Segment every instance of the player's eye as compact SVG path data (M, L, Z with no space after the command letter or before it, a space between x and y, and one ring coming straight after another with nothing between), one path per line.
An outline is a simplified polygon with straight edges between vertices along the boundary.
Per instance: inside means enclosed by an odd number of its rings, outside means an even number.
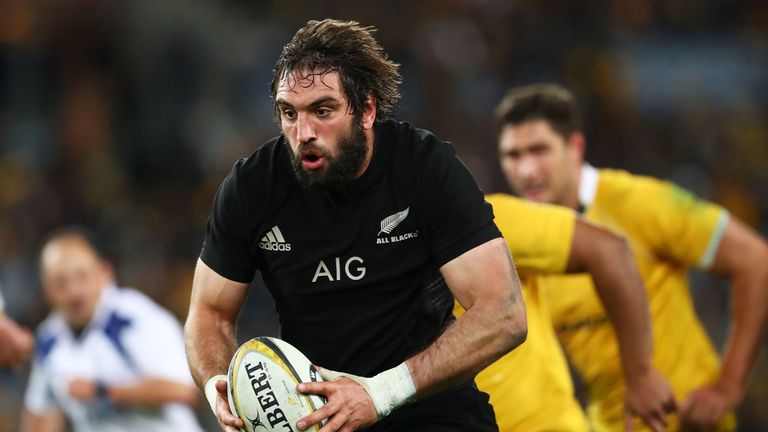
M320 117L325 117L331 114L332 110L328 108L322 107L316 110L317 115Z
M513 159L511 160L516 160L520 158L520 152L514 151L508 151L510 152L506 152L501 155L504 158Z
M296 116L296 112L290 109L285 109L283 110L282 111L282 117L285 119L289 120L293 120Z
M529 151L532 154L538 156L545 154L549 151L549 147L545 145L537 145L530 148Z

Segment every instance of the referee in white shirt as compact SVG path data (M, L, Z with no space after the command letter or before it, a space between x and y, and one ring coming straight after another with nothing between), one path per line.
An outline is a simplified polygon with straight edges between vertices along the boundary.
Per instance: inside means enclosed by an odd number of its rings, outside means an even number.
M37 329L37 345L34 353L32 370L26 394L22 430L30 432L63 430L65 414L76 431L201 431L190 405L196 402L197 394L186 362L180 325L172 315L137 290L117 288L114 284L112 267L101 257L86 231L75 228L67 228L52 235L43 247L40 259L42 281L45 295L53 310L49 316Z

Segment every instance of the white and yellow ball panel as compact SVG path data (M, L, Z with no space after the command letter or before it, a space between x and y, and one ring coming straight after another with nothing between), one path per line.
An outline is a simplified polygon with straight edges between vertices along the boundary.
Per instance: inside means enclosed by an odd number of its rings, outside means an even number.
M301 382L322 381L314 366L301 352L291 345L279 339L267 337L258 337L245 342L233 356L228 373L230 410L244 421L246 431L295 431L297 421L322 406L324 402L320 396L300 394L295 386ZM310 430L319 430L320 425L314 425Z

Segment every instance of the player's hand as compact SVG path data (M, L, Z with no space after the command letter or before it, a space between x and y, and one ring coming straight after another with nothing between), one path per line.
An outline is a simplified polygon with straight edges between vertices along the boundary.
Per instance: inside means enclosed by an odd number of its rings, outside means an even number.
M647 373L641 374L627 382L627 387L625 401L626 416L625 429L629 431L633 430L633 417L638 417L654 431L658 432L666 430L667 425L666 414L675 411L677 407L672 390L666 378L652 367Z
M377 413L372 400L368 393L360 384L346 377L342 377L334 381L312 382L298 384L297 389L302 393L320 395L326 398L326 404L309 415L297 421L297 426L301 431L328 418L326 423L319 432L349 432L372 425L378 420Z
M34 347L34 338L29 330L19 326L10 319L0 313L0 344L0 365L6 366L12 368L18 366L28 359Z
M228 432L239 432L244 426L243 420L231 413L228 400L228 386L225 375L219 375L212 378L213 382L213 391L208 390L209 384L206 384L206 397L223 431Z
M688 427L697 430L708 430L713 429L722 417L730 410L736 407L740 402L743 395L743 390L720 382L709 386L699 388L691 392L687 398L682 404L680 410L680 414L681 422Z
M75 378L70 381L68 391L69 391L69 395L75 399L85 402L91 402L97 397L98 385L93 381L80 378Z

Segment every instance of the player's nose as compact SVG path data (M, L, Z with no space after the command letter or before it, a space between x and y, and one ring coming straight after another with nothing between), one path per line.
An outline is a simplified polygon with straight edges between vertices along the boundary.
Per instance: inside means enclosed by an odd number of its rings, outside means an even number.
M539 168L535 158L531 157L522 157L518 164L518 168L517 172L519 177L523 180L528 182L535 181L538 176Z
M311 120L308 115L301 113L297 115L296 128L296 140L300 143L310 142L316 138L316 132L313 124Z

